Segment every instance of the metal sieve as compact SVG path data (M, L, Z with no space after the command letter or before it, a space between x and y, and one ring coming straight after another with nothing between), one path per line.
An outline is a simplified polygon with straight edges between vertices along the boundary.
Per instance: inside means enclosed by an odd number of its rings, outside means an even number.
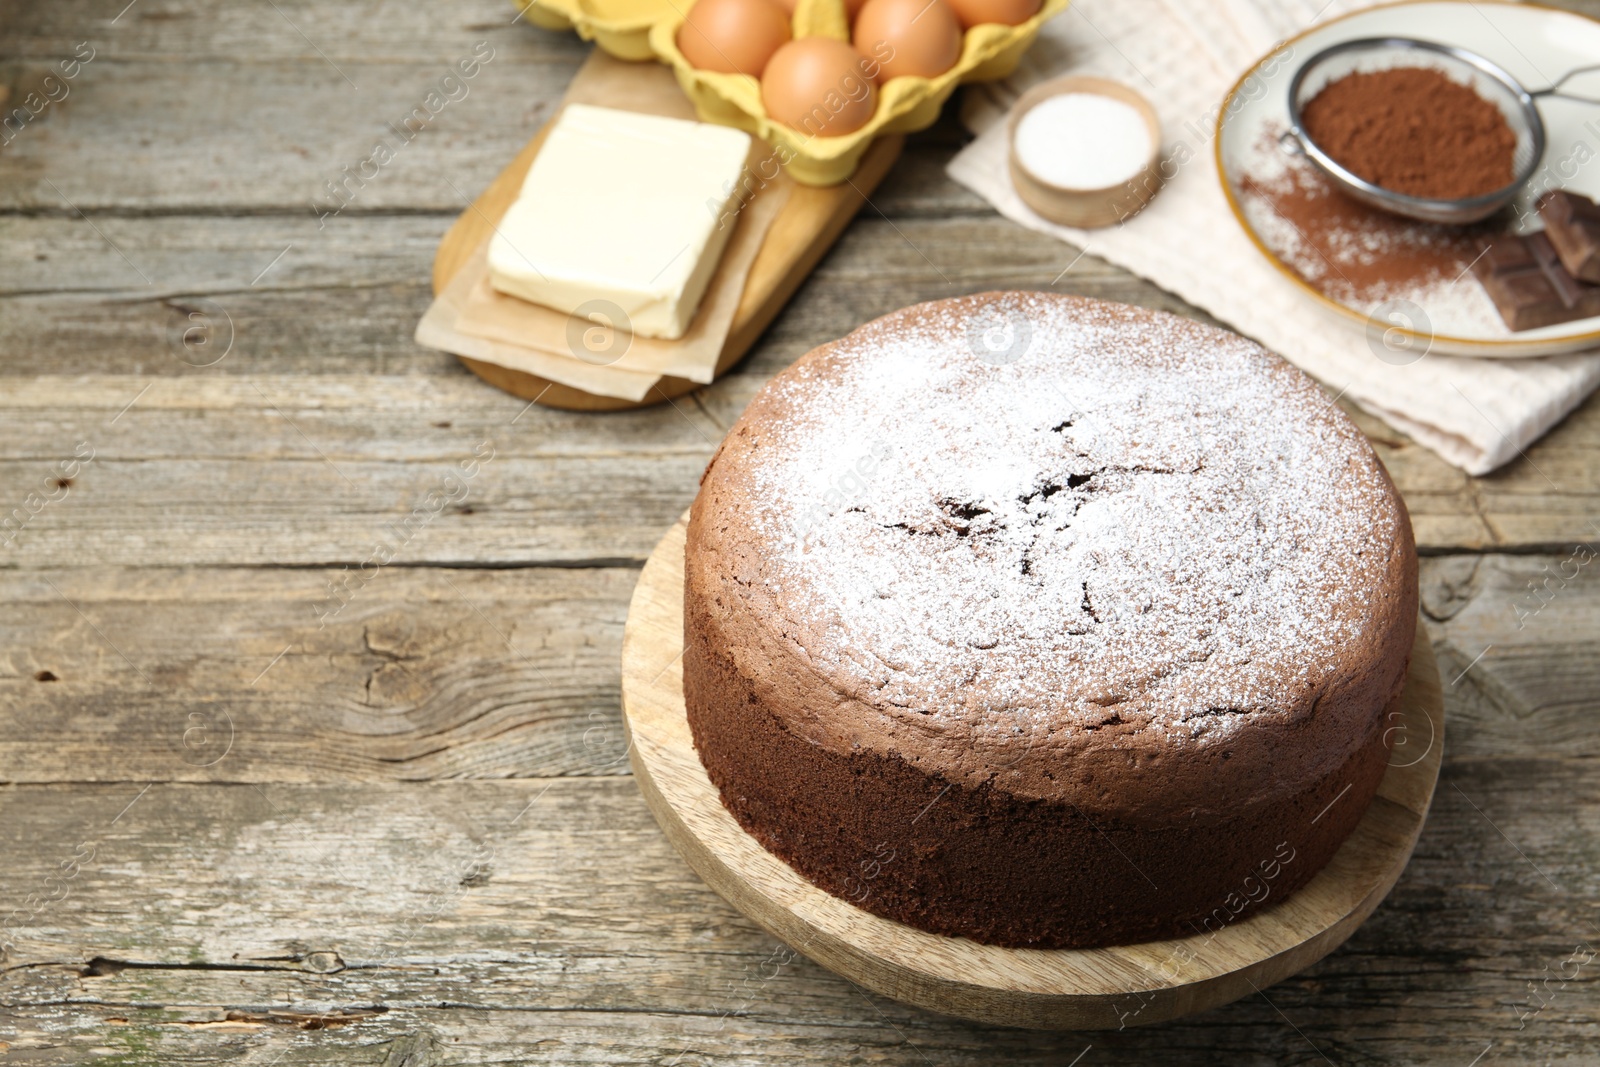
M1377 37L1346 41L1317 52L1298 68L1288 88L1288 108L1292 128L1282 139L1288 149L1302 153L1343 192L1365 204L1397 214L1434 223L1463 224L1479 221L1507 206L1534 174L1545 151L1546 132L1535 98L1555 94L1572 75L1597 68L1586 67L1571 71L1549 88L1530 93L1516 78L1490 60L1465 49L1408 37ZM1513 159L1514 179L1502 189L1474 197L1459 199L1422 198L1391 191L1363 179L1340 165L1309 137L1302 128L1302 107L1328 84L1350 73L1419 66L1430 67L1469 87L1501 110L1517 139Z

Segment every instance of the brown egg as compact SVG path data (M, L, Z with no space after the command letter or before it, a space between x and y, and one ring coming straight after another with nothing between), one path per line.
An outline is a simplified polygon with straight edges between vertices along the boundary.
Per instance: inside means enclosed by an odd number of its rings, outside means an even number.
M962 49L962 30L953 11L944 0L867 0L854 26L853 40L856 51L878 63L880 81L907 75L933 77L945 72L956 63Z
M877 88L867 71L868 61L846 42L827 37L806 37L784 44L771 58L762 79L762 101L769 117L780 123L814 136L838 136L859 129L871 119L877 104Z
M1006 25L1017 25L1030 19L1040 10L1042 0L947 0L964 29L984 23L994 23Z
M788 13L773 0L696 0L677 35L677 45L687 61L697 69L727 73L743 73L759 78L773 55L791 36Z

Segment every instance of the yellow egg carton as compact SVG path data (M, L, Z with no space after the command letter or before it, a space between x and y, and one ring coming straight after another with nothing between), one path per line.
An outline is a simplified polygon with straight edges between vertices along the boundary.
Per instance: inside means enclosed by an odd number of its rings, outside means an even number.
M663 19L676 14L674 3L686 10L687 0L513 0L527 21L542 28L553 30L575 30L582 39L594 41L609 54L625 60L638 61L657 58L649 40L650 28Z
M778 123L765 116L759 81L752 76L696 70L677 49L676 37L693 0L513 0L529 22L551 30L572 30L616 57L633 61L656 58L670 65L702 120L741 128L772 144L794 179L812 185L833 185L851 176L874 136L910 132L930 127L957 84L1001 79L1011 73L1036 37L1043 22L1066 9L1070 0L1045 0L1036 16L1019 25L982 24L965 31L961 55L953 68L934 78L903 76L880 85L876 111L867 124L850 134L820 138ZM792 22L793 37L826 36L848 41L851 34L843 0L799 0Z
M676 39L689 3L654 24L649 33L649 43L658 57L673 68L680 85L693 102L700 120L743 129L772 144L792 177L808 185L833 185L850 177L875 136L917 131L934 124L941 108L958 84L1001 79L1010 74L1036 38L1043 22L1066 9L1070 0L1044 0L1039 12L1020 25L980 24L964 32L961 55L953 67L937 77L901 76L880 84L875 114L862 128L840 136L815 136L769 119L763 106L760 82L750 75L705 71L692 67L678 49ZM844 0L799 0L792 22L793 37L825 36L847 41L851 40Z

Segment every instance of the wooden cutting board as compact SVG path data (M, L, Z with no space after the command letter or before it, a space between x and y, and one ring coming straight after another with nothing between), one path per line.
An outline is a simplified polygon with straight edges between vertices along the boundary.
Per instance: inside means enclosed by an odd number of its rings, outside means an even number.
M686 515L660 543L641 573L626 620L622 658L622 699L632 765L643 795L669 840L696 872L729 903L798 951L864 987L917 1006L986 1023L1053 1029L1116 1029L1165 1021L1250 995L1311 965L1341 945L1382 901L1402 873L1421 830L1438 778L1444 739L1443 701L1437 668L1425 630L1420 624L1398 716L1391 763L1365 816L1328 865L1312 881L1279 904L1230 925L1209 936L1087 950L1010 949L927 933L866 912L811 885L747 834L724 808L693 747L682 691L683 573Z
M850 180L833 187L813 187L795 183L754 262L715 371L719 377L743 356L835 241L899 157L904 137L892 136L877 139ZM550 127L548 123L457 219L440 243L433 265L433 290L437 295L494 229L514 201ZM624 107L627 99L670 103L692 118L692 109L669 69L657 63L626 63L596 49L575 77L562 102L596 102L598 97ZM664 376L641 402L598 396L527 373L460 356L466 368L502 390L541 404L570 410L599 411L630 409L660 403L700 387L686 379Z

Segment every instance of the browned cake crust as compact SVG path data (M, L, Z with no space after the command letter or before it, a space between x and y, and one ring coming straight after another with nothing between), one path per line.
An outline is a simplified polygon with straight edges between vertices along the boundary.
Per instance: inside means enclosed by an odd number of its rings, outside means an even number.
M1005 292L921 305L878 320L804 357L756 396L708 467L690 519L686 557L684 692L697 750L730 811L762 844L820 887L878 914L927 930L1010 946L1089 947L1216 930L1304 885L1331 857L1367 808L1387 765L1386 718L1404 681L1417 615L1416 555L1405 508L1367 442L1307 377L1247 340L1176 317L1094 300Z

